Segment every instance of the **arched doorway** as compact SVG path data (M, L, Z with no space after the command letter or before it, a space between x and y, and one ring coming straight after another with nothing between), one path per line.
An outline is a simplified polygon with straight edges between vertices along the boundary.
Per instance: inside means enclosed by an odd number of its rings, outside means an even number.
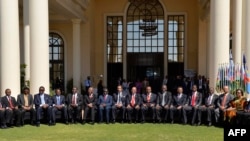
M138 79L142 80L147 77L149 83L152 87L154 92L159 92L164 73L164 29L164 11L162 6L158 0L154 0L150 1L147 1L139 1L131 2L128 8L127 13L126 22L127 20L127 35L126 33L127 38L126 42L127 48L126 47L127 59L127 80L134 81Z
M59 88L63 91L64 91L64 42L62 37L58 34L54 32L50 32L49 35L49 54L50 72L50 80L52 87L52 89Z

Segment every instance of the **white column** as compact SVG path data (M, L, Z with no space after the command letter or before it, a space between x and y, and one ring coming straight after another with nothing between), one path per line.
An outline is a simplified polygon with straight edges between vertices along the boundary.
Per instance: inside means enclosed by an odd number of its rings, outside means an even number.
M9 88L12 92L12 96L16 97L20 92L20 56L19 35L19 26L18 1L16 0L0 0L0 69L1 67L0 74L0 82L1 96L5 95L5 89Z
M230 5L230 1L228 0L211 0L210 7L210 54L209 58L211 59L211 63L209 75L210 81L210 86L215 88L216 84L217 73L219 65L219 64L224 63L228 63L229 61L229 29Z
M242 44L241 46L242 38L241 40L242 23L242 0L232 0L233 11L232 30L232 49L233 59L235 63L241 63L241 52Z
M30 59L30 85L31 93L33 94L38 93L38 90L40 86L44 86L45 88L45 93L49 93L50 92L49 71L49 46L48 42L49 38L48 25L48 0L29 0L29 4L30 30Z
M73 85L77 87L80 91L81 87L81 63L80 52L81 54L80 49L80 26L81 20L79 19L72 19L73 27Z
M246 10L245 17L246 17L245 20L245 50L244 52L246 56L246 65L249 69L250 65L250 23L249 25L250 19L250 1L248 0L245 1L246 7L245 12Z
M24 37L24 62L26 66L25 71L25 82L30 81L30 34L29 17L29 0L23 0L23 21L24 35L23 33Z

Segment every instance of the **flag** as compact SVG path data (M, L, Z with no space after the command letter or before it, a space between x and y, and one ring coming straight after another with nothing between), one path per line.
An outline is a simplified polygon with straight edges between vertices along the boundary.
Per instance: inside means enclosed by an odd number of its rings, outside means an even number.
M244 70L245 69L246 59L245 54L243 54L243 61L242 62L244 66Z
M229 79L228 77L229 81L230 79L230 82L234 81L234 64L232 55L232 51L230 49L229 61L228 74Z
M246 86L246 90L247 94L250 94L250 74L248 73L247 72L245 79Z

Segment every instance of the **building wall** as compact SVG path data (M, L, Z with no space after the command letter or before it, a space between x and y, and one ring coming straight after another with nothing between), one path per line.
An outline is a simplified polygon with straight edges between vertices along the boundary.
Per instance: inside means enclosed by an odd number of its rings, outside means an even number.
M166 9L165 15L170 14L176 14L181 13L186 15L186 52L186 62L185 69L192 69L197 71L198 67L198 29L199 31L198 22L199 22L198 18L198 4L197 0L188 0L190 1L184 0L160 0L160 1ZM126 17L126 9L128 6L128 0L118 0L120 1L114 0L95 0L94 5L95 12L93 17L94 19L94 38L91 39L91 42L93 42L93 54L95 54L94 60L94 72L92 73L99 74L103 74L104 70L103 69L105 65L103 59L105 54L103 53L106 48L104 42L105 44L105 24L104 22L105 14L109 14L109 15L113 14L115 15L120 14L124 14Z

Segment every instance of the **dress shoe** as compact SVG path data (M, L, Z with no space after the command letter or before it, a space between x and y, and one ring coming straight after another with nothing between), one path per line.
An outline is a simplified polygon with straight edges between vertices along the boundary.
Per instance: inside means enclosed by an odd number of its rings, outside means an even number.
M197 126L200 126L201 124L201 122L199 122L198 121Z
M36 123L36 126L39 127L40 127L40 123Z
M210 122L209 121L208 126L211 126L213 124Z
M114 120L112 122L114 125L116 121Z
M141 123L144 124L145 122L145 120L142 120Z
M174 122L174 120L172 120L171 123L172 125Z
M67 121L65 121L65 124L68 125L70 123Z
M93 121L89 123L92 125L94 125L96 123Z
M84 119L82 122L83 126L86 122Z
M125 122L122 120L121 123L122 124Z
M2 129L6 129L9 128L5 125L2 125L1 128Z

